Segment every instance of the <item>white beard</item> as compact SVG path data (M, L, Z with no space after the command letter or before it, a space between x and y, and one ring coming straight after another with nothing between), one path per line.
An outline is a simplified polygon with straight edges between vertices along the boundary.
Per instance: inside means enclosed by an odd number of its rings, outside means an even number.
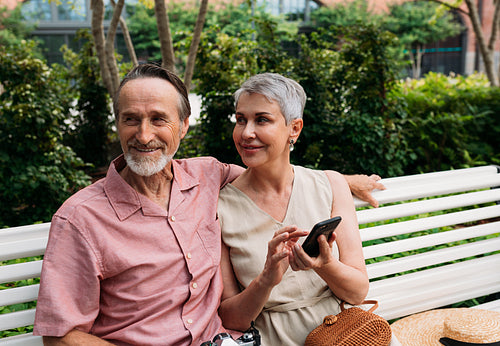
M172 160L174 155L167 155L162 153L160 159L146 158L142 158L136 157L128 152L123 155L131 171L140 176L148 177L158 173L163 170L168 163Z

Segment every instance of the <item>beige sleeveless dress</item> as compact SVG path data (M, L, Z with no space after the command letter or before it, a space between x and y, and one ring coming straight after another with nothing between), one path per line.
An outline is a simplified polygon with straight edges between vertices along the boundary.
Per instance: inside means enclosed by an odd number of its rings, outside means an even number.
M219 199L218 210L222 231L223 240L230 249L230 256L236 276L242 288L247 287L254 278L263 270L267 253L267 244L275 232L285 226L295 224L300 228L310 230L315 223L330 218L332 206L332 191L329 180L323 171L317 171L294 165L294 182L286 216L283 222L279 222L262 210L245 194L230 184L221 190ZM325 315L340 313L339 302L325 283L313 270L294 272L289 268L283 277L282 282L273 288L271 295L262 312L256 320L256 326L262 336L262 346L288 345L303 345L307 334L321 323ZM334 252L338 258L338 251L334 242Z

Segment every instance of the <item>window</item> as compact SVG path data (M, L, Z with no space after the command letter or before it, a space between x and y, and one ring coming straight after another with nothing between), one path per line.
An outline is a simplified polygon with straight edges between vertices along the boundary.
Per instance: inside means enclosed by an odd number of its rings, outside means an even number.
M87 16L87 10L85 0L61 0L60 4L57 6L58 20L62 21L66 20L73 21L85 21Z
M286 14L294 14L305 13L307 6L311 10L319 6L313 1L309 0L252 0L255 1L257 6L262 6L268 11L275 15Z
M22 13L24 17L28 21L34 22L41 21L49 21L53 20L52 16L51 5L48 1L44 0L29 0L24 2L22 6Z

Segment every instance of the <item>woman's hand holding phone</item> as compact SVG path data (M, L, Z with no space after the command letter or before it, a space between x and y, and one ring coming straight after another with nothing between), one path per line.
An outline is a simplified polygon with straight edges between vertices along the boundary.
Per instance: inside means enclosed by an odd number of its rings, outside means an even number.
M302 245L294 244L291 255L289 259L290 265L294 271L301 270L318 269L331 262L333 258L332 251L333 242L335 241L336 235L334 231L342 219L338 216L321 222L320 222L314 226L312 230Z
M311 257L317 257L320 253L319 248L319 244L317 238L321 235L325 235L327 240L329 239L341 221L341 216L336 216L336 217L323 221L317 223L313 228L308 236L304 242L302 246L305 252Z
M320 255L316 257L311 257L307 255L301 246L297 244L293 247L291 255L289 258L290 267L295 271L304 270L309 270L311 269L316 270L320 269L324 267L328 264L335 260L335 259L332 253L332 247L336 237L334 232L327 242L325 235L320 235L318 238L320 249Z

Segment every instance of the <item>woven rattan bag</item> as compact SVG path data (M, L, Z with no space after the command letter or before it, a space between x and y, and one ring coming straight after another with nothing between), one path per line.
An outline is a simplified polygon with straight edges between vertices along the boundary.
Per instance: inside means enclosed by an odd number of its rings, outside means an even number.
M392 334L391 329L387 321L373 312L378 306L378 302L374 300L366 300L362 304L375 304L367 311L358 307L344 308L344 301L341 305L341 312L336 315L330 315L325 317L323 323L312 331L307 337L304 346L389 346Z

